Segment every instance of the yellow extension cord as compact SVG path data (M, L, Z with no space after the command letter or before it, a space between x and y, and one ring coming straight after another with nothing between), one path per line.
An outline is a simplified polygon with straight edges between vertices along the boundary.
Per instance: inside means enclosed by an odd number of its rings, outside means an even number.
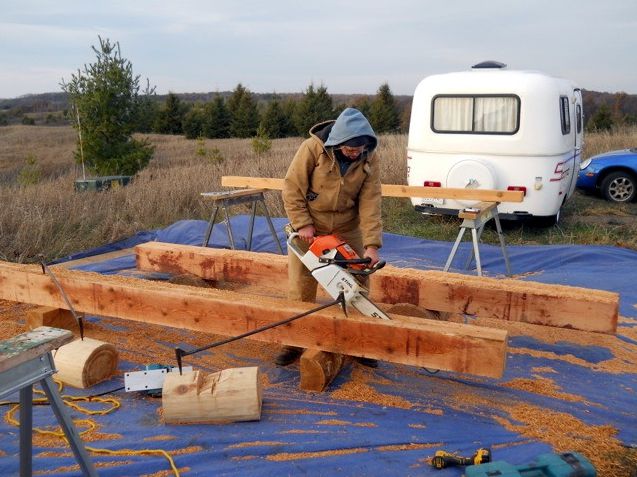
M61 395L64 404L86 415L105 415L119 408L121 403L114 398L102 398L100 397L90 398L86 396L77 396ZM176 477L180 477L180 473L169 453L161 449L152 449L136 450L128 449L116 450L102 449L85 446L86 450L97 454L114 455L159 455L165 457L168 461L173 472ZM103 410L92 410L84 408L75 403L79 401L92 402L99 402L105 404L111 404L111 407ZM81 436L89 433L97 428L95 422L89 419L80 419L72 421L76 425L85 426L88 428L78 434ZM61 438L68 442L62 429L51 431L37 428L32 429L42 435L49 435ZM15 426L19 426L19 422L14 416L15 412L20 408L19 404L14 404L7 413L7 422ZM47 397L33 399L33 403L40 403L47 402ZM34 393L44 395L44 391L34 389ZM63 386L62 383L56 380L56 383L61 391Z

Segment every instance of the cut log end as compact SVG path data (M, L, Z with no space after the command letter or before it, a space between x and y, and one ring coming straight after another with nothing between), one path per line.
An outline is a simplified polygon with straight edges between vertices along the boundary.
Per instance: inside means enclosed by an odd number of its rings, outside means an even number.
M61 347L53 353L55 365L58 371L55 378L70 386L85 389L110 378L116 372L118 361L118 353L113 345L89 338L82 340L77 340Z
M321 392L326 388L339 373L343 365L345 357L341 354L325 352L320 350L311 349L305 351L301 357L300 362L300 389L307 391L312 391Z

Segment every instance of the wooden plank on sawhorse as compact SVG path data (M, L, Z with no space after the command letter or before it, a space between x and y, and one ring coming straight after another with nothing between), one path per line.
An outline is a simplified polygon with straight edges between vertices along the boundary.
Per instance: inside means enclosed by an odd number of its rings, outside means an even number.
M32 412L33 386L36 382L40 385L47 396L52 409L64 432L83 474L87 476L97 476L95 469L66 409L51 375L56 372L51 351L73 340L73 333L67 330L47 327L40 327L0 343L0 399L19 391L20 413L20 477L32 476L32 432L33 416Z
M417 197L488 201L507 202L522 202L524 198L524 191L480 189L451 188L411 186L392 184L381 184L381 192L383 197ZM282 190L284 186L284 179L280 178L265 178L234 176L222 176L221 185L225 187L245 187L262 188L270 190Z
M458 217L463 219L458 235L445 265L444 269L445 273L449 270L464 234L467 229L471 230L472 240L473 246L472 251L465 265L465 269L468 268L474 256L475 256L477 272L479 276L482 276L482 269L478 243L487 222L492 219L495 221L497 232L505 262L507 276L511 276L510 266L506 247L497 209L498 202L481 202L471 207L466 208L459 212Z
M228 211L228 206L250 203L252 204L252 210L250 220L248 237L247 250L251 250L252 241L257 202L261 203L273 238L277 246L280 253L283 254L283 251L268 211L264 198L264 192L268 189L242 189L242 190L211 192L201 193L201 196L212 200L216 203L206 231L202 247L207 247L209 243L210 237L219 208L222 208L225 216L224 221L226 228L230 245L233 250L236 249Z

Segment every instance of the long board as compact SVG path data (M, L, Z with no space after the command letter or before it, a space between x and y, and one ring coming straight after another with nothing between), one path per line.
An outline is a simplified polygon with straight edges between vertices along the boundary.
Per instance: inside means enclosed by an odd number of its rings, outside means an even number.
M485 189L471 189L455 188L427 187L387 184L381 185L382 195L386 197L398 197L409 198L413 197L476 200L491 202L522 202L525 194L521 191L516 191ZM221 180L221 185L225 187L243 187L258 188L274 190L283 190L284 179L276 178L263 178L239 176L223 176Z

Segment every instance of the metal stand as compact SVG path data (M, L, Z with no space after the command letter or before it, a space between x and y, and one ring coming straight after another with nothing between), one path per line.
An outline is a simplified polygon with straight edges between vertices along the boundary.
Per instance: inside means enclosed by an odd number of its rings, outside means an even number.
M494 219L498 236L505 262L507 276L511 275L509 260L498 214L497 203L493 202L482 202L473 207L467 208L460 212L458 216L463 219L458 235L445 265L444 272L448 271L454 258L464 234L467 229L471 229L473 248L469 257L465 265L465 269L468 269L475 255L476 266L478 275L482 277L482 269L479 251L478 242L482 234L484 227L489 220Z
M262 204L269 227L271 233L280 253L283 254L283 251L269 214L264 198L264 193L266 189L245 189L243 190L216 192L212 192L200 193L204 197L210 198L215 201L215 206L206 231L202 247L207 247L209 243L210 238L219 208L222 208L224 212L224 222L227 232L230 245L233 250L236 249L228 212L228 206L237 205L247 203L252 203L252 210L250 220L248 237L247 250L251 251L253 233L257 202Z
M96 471L66 409L51 375L56 372L52 356L50 351L73 339L71 332L54 328L40 327L31 332L20 335L10 340L0 342L0 399L19 391L20 411L20 477L28 477L32 476L32 411L33 385L37 383L42 387L57 419L64 432L84 476L98 476Z

